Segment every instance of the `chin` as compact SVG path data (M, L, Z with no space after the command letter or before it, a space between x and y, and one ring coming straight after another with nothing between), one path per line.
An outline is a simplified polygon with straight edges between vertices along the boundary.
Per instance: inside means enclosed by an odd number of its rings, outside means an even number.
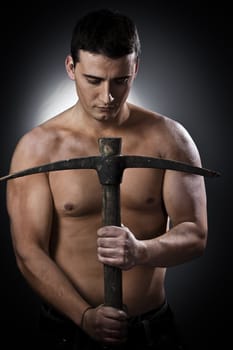
M105 122L106 121L111 121L115 119L115 115L111 114L101 114L103 115L99 116L96 118L97 120Z

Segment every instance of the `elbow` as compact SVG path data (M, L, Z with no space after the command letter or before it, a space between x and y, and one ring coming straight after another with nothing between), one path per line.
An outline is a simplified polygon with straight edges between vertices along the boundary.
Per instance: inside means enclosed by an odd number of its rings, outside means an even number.
M16 249L15 248L15 253L16 263L18 268L22 274L23 274L26 268L28 260L30 259L29 254L29 252L27 250L25 251L21 249L22 250Z
M44 257L49 255L48 249L45 247L34 242L27 243L23 242L18 243L14 242L14 250L16 261L17 266L20 271L23 275L29 271L33 268L31 267L35 265L35 262L39 261Z
M26 267L25 261L22 259L17 255L16 256L16 263L19 270L23 275Z
M196 246L196 253L197 257L199 257L203 255L204 255L204 254L206 247L206 241L202 239L203 240L199 240L198 244Z
M198 257L202 256L205 252L207 243L207 228L199 230L198 231L195 235L195 241L194 245L195 255Z
M37 251L36 247L32 244L28 245L24 244L14 245L14 250L16 261L17 266L21 273L24 275L26 271L30 270L30 267L35 260L38 254Z

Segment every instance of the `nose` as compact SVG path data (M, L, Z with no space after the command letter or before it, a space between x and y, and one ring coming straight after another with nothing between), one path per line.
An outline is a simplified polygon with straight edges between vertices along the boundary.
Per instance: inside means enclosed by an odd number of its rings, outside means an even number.
M105 105L107 105L113 102L114 101L114 97L113 96L110 88L110 84L107 82L104 84L103 84L101 92L101 102Z
M114 98L110 92L109 94L109 100L111 103L114 99Z

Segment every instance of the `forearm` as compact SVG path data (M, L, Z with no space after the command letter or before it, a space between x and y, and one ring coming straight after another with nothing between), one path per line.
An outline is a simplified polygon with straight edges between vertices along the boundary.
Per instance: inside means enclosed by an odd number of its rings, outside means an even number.
M80 327L83 310L84 311L88 305L88 304L77 291L64 273L44 251L38 248L29 248L30 254L23 255L16 252L17 262L19 268L24 277L35 292L43 298L47 302L52 305L58 310L74 321Z
M141 241L139 250L138 259L139 264L143 264L151 266L164 267L174 266L191 260L203 254L206 244L206 238L207 232L198 228L197 224L190 222L184 222L175 226L165 233L153 239Z

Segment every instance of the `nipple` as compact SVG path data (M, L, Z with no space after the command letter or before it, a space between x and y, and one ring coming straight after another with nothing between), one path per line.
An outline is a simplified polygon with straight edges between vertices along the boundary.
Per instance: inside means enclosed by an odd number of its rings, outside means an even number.
M71 203L66 203L64 206L65 210L68 211L72 211L74 209L74 205Z

